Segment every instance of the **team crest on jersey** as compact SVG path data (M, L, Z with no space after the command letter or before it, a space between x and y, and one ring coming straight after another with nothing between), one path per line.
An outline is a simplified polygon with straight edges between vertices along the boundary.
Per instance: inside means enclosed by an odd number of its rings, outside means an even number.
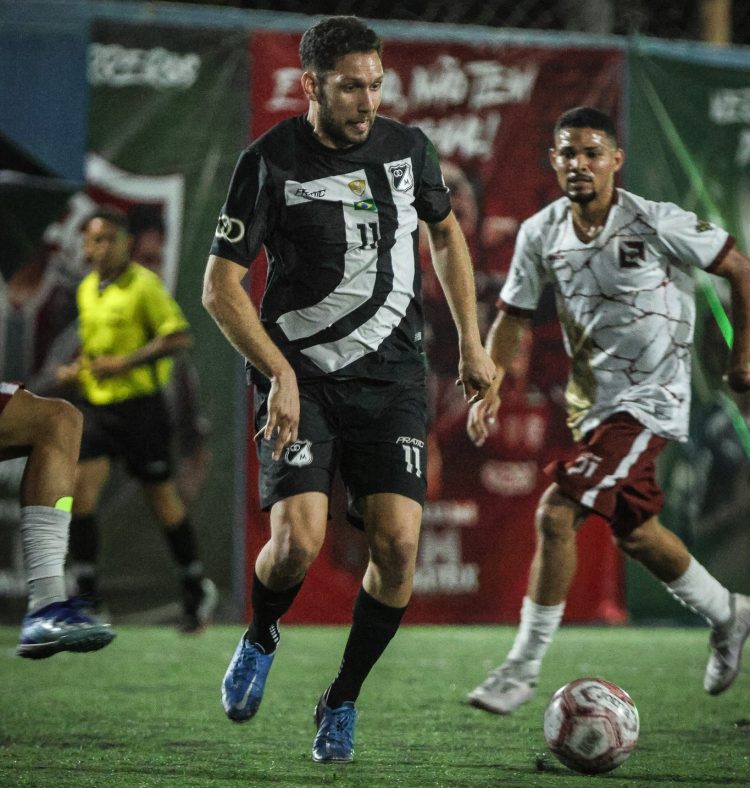
M312 442L307 440L293 442L286 450L284 457L285 463L293 467L303 467L311 464L313 459L312 448Z
M395 191L408 192L413 188L414 182L411 165L409 161L401 161L388 165L388 171L392 186Z
M645 245L643 241L637 240L621 240L619 246L619 264L621 268L638 268L645 259Z
M366 181L363 179L356 179L349 182L348 185L349 189L356 195L360 197L364 194L366 186Z

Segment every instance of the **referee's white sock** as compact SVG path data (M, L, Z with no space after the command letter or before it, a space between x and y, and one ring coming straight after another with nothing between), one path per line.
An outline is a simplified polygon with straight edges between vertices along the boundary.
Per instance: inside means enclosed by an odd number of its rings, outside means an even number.
M704 617L712 626L721 625L727 622L731 618L730 597L730 592L699 563L692 555L689 566L682 576L671 582L664 584L668 591L685 606Z
M33 612L49 604L65 599L64 565L67 548L69 523L71 518L70 512L48 506L27 506L21 508L21 521L20 526L24 563L29 592L27 611Z

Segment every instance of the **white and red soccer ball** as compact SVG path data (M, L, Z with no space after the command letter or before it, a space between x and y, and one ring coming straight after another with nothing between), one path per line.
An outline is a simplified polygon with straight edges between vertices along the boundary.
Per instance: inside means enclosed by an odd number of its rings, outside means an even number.
M610 771L627 759L636 745L639 733L639 714L631 697L620 687L603 679L586 677L574 680L556 690L544 713L544 735L549 749L563 764L576 771L591 774Z

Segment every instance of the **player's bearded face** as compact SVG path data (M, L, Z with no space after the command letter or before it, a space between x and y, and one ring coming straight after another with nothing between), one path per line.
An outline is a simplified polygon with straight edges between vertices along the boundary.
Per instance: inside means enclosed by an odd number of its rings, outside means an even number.
M317 111L314 124L316 133L323 143L335 148L345 148L365 141L369 135L380 104L383 72L379 56L373 53L352 53L338 59L335 70L324 75L316 77L316 87Z
M571 201L581 204L586 204L599 199L607 203L611 200L615 173L621 168L624 156L622 150L616 147L604 131L588 128L563 128L556 136L555 147L550 150L550 160L556 173L560 187Z

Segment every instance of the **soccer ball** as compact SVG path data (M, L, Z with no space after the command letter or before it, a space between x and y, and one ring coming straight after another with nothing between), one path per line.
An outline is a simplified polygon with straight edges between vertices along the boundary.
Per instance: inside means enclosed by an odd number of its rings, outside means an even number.
M544 715L544 735L549 749L563 764L576 771L591 774L611 771L628 758L637 743L639 732L639 714L631 697L620 687L603 679L587 677L574 680L557 690L551 698Z

